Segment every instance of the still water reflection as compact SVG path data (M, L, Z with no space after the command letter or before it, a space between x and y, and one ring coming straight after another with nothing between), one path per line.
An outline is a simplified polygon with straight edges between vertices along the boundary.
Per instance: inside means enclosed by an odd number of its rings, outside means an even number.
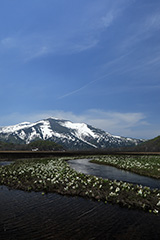
M114 180L114 179L128 182L132 183L139 184L153 188L159 188L160 190L160 180L147 177L141 176L137 174L132 173L128 171L121 170L111 166L94 164L95 163L91 163L89 159L80 159L76 160L72 160L68 161L68 162L72 168L79 172L85 173L86 174L98 176L104 178L108 178L112 180Z
M159 240L160 232L160 215L155 215L135 210L129 210L125 208L122 208L116 205L106 204L85 199L78 197L68 197L57 194L48 194L43 196L40 192L30 192L30 193L17 190L10 190L4 186L0 186L0 240L17 240L21 239L28 240L28 239L35 240L47 240L51 239L60 240L81 240L79 239L89 240L93 239L100 240L129 240L143 239L146 240Z

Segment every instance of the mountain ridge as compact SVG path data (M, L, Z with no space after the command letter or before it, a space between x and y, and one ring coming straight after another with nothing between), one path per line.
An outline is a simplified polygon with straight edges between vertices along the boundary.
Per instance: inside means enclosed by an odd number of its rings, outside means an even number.
M29 122L24 122L17 124L9 126L0 127L0 140L8 142L29 144L31 142L38 139L47 140L53 141L63 146L67 149L73 150L92 149L103 149L116 148L128 146L135 146L144 141L145 140L118 136L115 136L103 130L94 127L85 123L74 123L69 120L60 119L52 117L46 119L40 120L33 123Z

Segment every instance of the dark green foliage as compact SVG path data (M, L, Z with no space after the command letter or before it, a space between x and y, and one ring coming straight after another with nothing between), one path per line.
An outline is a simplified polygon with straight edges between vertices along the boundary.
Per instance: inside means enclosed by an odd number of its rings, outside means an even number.
M33 149L38 149L40 151L54 151L63 150L63 147L60 145L55 143L55 142L47 140L35 140L37 141L32 141L29 145L28 143L28 147L32 150Z
M18 144L6 142L0 141L0 151L31 151L35 149L41 151L60 151L65 149L60 145L55 143L56 142L45 140L41 140L37 139L39 140L34 141L29 144Z
M9 143L1 141L0 142L0 150L2 151L13 150L14 148L14 144L13 143Z

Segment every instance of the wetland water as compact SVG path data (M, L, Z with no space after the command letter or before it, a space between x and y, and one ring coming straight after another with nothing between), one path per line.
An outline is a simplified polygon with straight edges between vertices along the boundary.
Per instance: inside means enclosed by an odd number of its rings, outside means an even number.
M106 178L113 180L117 180L129 182L129 183L140 184L144 186L148 186L152 188L159 188L160 190L160 180L143 176L127 171L115 168L115 167L105 165L101 165L93 163L91 163L89 159L79 159L75 160L72 160L68 161L69 165L78 172L84 173L85 174L94 175L99 177Z
M0 160L0 166L3 166L8 165L14 162L12 161L7 161L1 162Z
M17 240L21 239L42 240L52 239L61 240L77 240L81 239L88 240L92 239L102 240L113 239L122 240L131 239L158 240L160 235L160 215L156 215L136 210L129 210L125 208L122 208L117 205L106 204L85 199L78 197L69 197L51 193L43 196L40 192L30 192L30 193L17 190L10 190L4 186L0 186L0 240ZM75 159L69 163L71 164L74 160L74 164L76 164ZM99 165L94 164L98 167Z

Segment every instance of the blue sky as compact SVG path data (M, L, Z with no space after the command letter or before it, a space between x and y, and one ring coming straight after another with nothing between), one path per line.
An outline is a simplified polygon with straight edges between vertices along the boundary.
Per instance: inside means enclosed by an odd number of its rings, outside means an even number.
M0 0L0 101L1 105L0 118L0 126L12 125L24 121L36 121L51 116L71 120L77 122L84 122L107 131L115 135L149 139L160 135L160 7L160 0L154 0L70 0Z

